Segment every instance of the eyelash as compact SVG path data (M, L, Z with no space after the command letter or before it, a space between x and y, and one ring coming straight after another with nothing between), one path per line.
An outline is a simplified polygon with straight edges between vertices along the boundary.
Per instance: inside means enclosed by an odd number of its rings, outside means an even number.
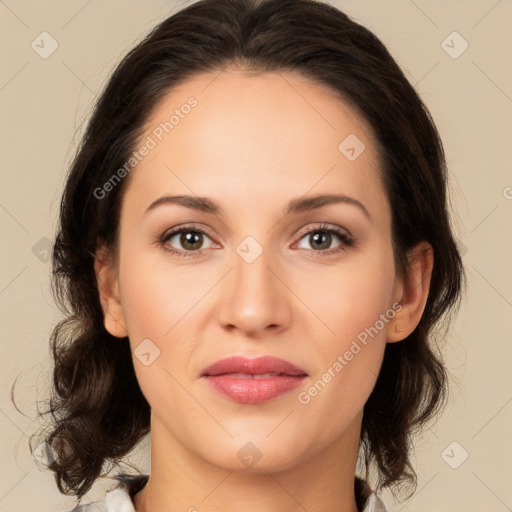
M301 234L299 240L310 234L319 232L333 234L339 237L342 243L337 248L326 250L318 250L312 249L308 251L318 254L314 256L328 256L346 250L346 247L355 247L355 239L350 236L344 231L338 228L332 228L325 224L321 224ZM174 255L182 257L199 257L203 255L204 249L193 251L185 251L177 250L166 245L169 240L177 234L191 232L200 233L210 238L207 232L197 226L192 225L181 227L178 229L167 232L157 238L157 243L166 251Z

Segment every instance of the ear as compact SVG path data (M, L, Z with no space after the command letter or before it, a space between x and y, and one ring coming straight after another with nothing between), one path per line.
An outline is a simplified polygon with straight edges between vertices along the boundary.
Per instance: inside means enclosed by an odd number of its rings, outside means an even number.
M111 335L121 338L128 336L128 332L120 299L117 272L111 253L101 244L95 252L95 258L94 267L101 304L104 316L104 324L105 328Z
M391 343L401 341L412 333L420 321L427 301L434 261L434 251L430 243L422 241L408 252L408 264L405 279L397 281L393 296L395 301L401 304L401 309L397 311L395 317L387 324L387 341Z

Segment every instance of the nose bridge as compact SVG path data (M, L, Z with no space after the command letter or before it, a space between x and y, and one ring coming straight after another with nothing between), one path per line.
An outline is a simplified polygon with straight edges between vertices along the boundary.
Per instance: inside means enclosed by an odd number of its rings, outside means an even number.
M258 288L269 289L270 283L268 284L269 278L272 274L269 269L272 264L272 249L267 246L264 248L253 236L247 236L235 249L236 256L234 258L235 271L234 275L237 288L241 289L246 288L254 293L258 293Z
M248 236L236 247L233 256L233 271L223 292L220 321L225 325L232 325L244 330L253 332L271 326L282 326L288 321L289 315L287 300L283 291L283 285L275 275L278 264L270 249L262 246L254 237Z

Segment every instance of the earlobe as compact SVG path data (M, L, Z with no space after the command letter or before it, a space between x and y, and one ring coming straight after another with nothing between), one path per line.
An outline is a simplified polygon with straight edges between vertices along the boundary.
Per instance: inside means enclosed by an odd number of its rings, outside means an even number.
M396 299L402 306L393 319L388 325L387 333L387 341L391 343L401 341L412 333L417 326L421 319L428 297L434 261L434 252L430 243L422 241L409 251L408 256L408 266L406 270L406 276L403 281L398 283L395 289Z
M105 328L111 335L121 338L128 336L122 305L120 300L118 283L117 272L110 253L105 247L101 246L96 250L95 257L94 268L96 276L100 301L104 316L104 324Z

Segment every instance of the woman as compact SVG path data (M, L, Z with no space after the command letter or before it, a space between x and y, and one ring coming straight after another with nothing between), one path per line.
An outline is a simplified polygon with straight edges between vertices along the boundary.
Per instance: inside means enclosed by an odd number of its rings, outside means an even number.
M99 99L65 185L53 258L54 289L68 316L53 331L54 390L50 405L53 429L44 437L54 454L50 464L60 491L82 498L110 462L118 463L151 431L151 475L119 475L104 499L80 510L153 512L162 510L363 511L385 510L378 494L383 487L415 486L416 476L410 462L411 434L437 414L447 393L445 368L433 349L433 330L455 310L465 277L450 225L446 194L447 173L441 141L428 111L382 43L373 34L330 5L310 0L202 0L167 18L121 61Z

